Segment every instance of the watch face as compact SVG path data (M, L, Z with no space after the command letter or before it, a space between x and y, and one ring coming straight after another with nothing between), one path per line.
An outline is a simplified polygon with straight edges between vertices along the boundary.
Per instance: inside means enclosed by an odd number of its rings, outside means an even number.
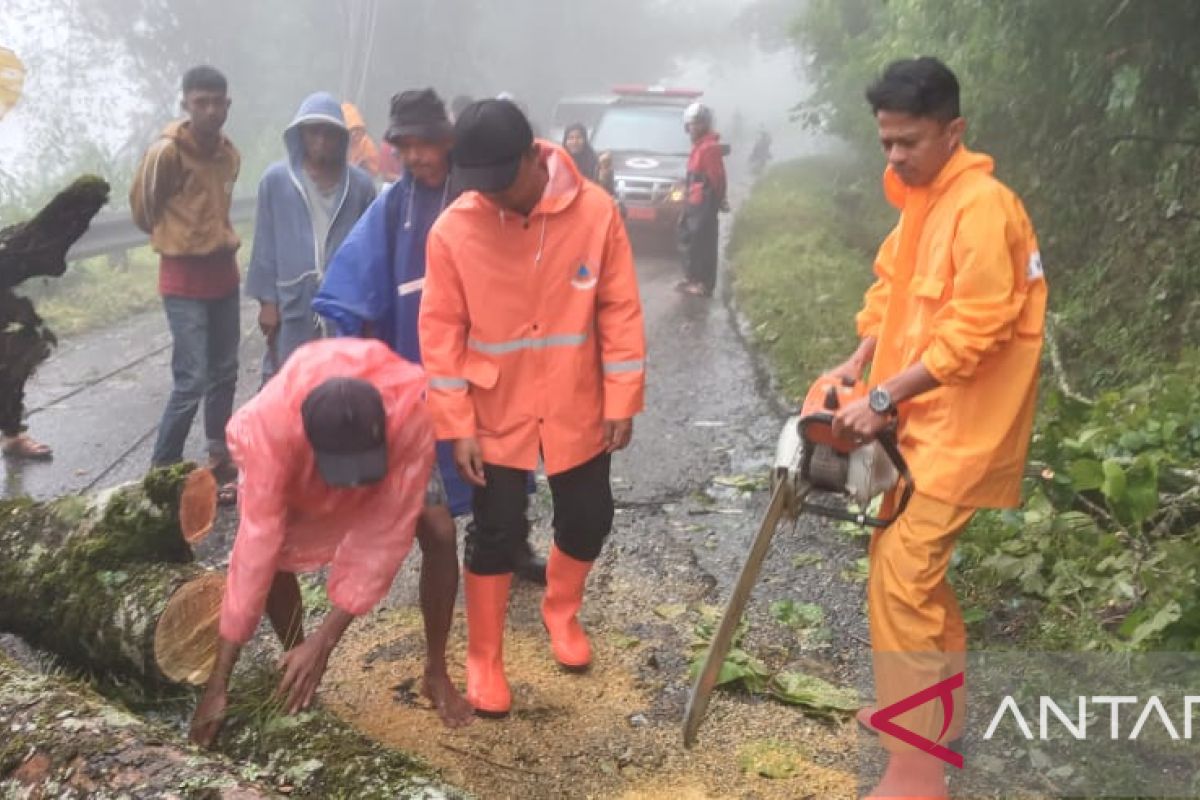
M892 405L890 395L885 391L878 389L874 389L869 394L869 405L871 409L877 413L883 414L889 411Z

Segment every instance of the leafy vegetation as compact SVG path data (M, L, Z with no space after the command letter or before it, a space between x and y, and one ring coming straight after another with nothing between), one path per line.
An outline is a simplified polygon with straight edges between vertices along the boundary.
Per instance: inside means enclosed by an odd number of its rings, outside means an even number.
M785 704L803 707L808 713L818 716L836 716L854 712L861 705L857 693L852 689L837 687L815 676L793 670L773 670L762 660L742 646L749 629L744 619L740 623L715 685L741 689L752 694L765 695ZM818 606L781 601L772 605L772 613L776 620L792 628L802 642L821 639L824 611ZM720 609L705 606L694 628L690 676L692 680L698 675L720 617Z
M1123 391L1106 391L1092 406L1053 392L1045 400L1032 451L1028 499L1020 511L986 515L968 534L963 544L961 570L971 579L962 581L970 594L986 595L991 587L1007 587L1018 601L1018 624L999 640L1015 639L1050 646L1081 646L1091 649L1200 650L1200 598L1194 590L1200 571L1200 478L1194 468L1200 458L1200 402L1194 389L1200 379L1200 357L1189 353L1177 366Z

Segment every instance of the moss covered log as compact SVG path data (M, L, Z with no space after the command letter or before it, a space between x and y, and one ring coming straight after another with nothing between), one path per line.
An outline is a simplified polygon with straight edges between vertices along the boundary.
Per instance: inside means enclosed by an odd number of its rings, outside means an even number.
M273 696L280 676L272 669L257 664L236 678L230 697L229 715L214 748L242 764L242 774L265 780L275 786L288 786L289 796L330 800L469 800L470 796L443 783L428 764L402 752L390 749L371 739L331 713L320 708L296 715L284 715L281 700Z
M155 654L155 635L160 617L177 590L208 573L194 564L191 548L184 539L179 522L180 495L192 465L151 472L142 482L126 485L88 497L70 496L46 503L18 500L0 502L0 630L11 632L86 669L129 676L150 687L173 683L164 673Z
M218 753L204 754L187 745L177 730L133 716L80 684L58 676L31 673L0 655L0 797L91 798L222 798L229 800L276 798L455 800L465 796L436 782L425 769L410 759L370 741L335 718L319 711L295 717L280 717L260 706L244 706L230 719L221 749L244 760L232 762Z
M143 721L115 707L85 687L60 677L32 674L0 656L0 776L0 796L60 798L157 797L250 799L283 796L262 782L249 779L239 773L239 768L218 757L202 755L185 747L171 731Z

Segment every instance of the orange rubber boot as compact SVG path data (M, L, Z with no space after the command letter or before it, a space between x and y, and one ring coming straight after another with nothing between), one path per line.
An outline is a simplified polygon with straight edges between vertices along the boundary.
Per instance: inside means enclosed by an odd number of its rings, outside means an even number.
M492 575L480 575L464 570L464 588L467 610L468 643L467 654L467 699L479 715L489 717L504 717L509 713L511 706L511 694L504 672L502 646L512 574Z
M543 620L550 638L551 646L555 659L563 668L573 671L585 671L591 662L590 644L577 616L581 607L586 579L592 567L592 562L579 561L565 554L556 546L552 545L546 567L547 586L542 605Z

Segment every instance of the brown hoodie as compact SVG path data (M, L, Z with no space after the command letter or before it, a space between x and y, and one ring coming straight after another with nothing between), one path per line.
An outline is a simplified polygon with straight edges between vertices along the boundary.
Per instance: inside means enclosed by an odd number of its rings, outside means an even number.
M233 189L240 169L240 155L228 138L223 135L216 150L211 153L204 152L194 138L188 121L176 121L167 126L158 140L149 147L134 177L130 194L130 204L133 220L138 227L150 234L152 247L162 256L201 256L236 251L241 243L230 222L230 206Z

